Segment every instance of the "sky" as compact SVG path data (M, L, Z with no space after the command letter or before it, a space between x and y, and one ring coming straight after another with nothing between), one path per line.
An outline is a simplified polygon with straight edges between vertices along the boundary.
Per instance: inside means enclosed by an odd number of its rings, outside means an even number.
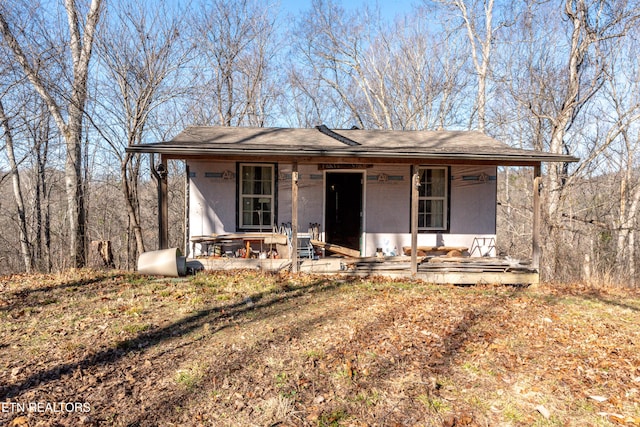
M335 3L346 9L355 9L365 4L372 6L379 4L383 17L392 20L396 14L403 14L409 12L413 4L421 0L338 0L334 0ZM295 15L311 8L312 0L280 0L281 8L284 14L289 13Z

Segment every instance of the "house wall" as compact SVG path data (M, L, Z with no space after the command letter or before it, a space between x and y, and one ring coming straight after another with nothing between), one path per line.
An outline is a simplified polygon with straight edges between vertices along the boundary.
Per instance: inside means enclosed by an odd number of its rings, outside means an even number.
M236 170L236 162L189 161L190 179L190 203L189 223L191 236L232 233L236 233L236 213L237 207L235 174ZM299 232L307 232L310 223L321 223L323 208L323 173L314 165L299 165L298 216ZM276 217L278 225L291 221L291 176L292 168L291 164L279 164L277 170L277 200ZM225 172L234 179L223 179Z
M236 167L235 162L211 162L189 161L188 164L191 177L189 183L190 208L189 217L189 229L192 236L208 235L213 233L218 234L231 233L235 232L236 214L236 183L235 179ZM225 179L221 177L225 172L230 173L233 179Z
M450 232L418 233L418 246L452 246L474 248L474 240L486 249L478 248L473 255L489 252L490 255L495 255L497 180L497 168L482 166L451 166L450 171ZM366 191L367 203L364 256L373 256L378 248L382 248L385 254L400 254L403 246L411 246L410 221L410 167L405 165L381 165L367 170ZM476 180L471 177L486 177L486 180ZM380 173L388 175L386 180Z
M471 249L475 238L481 238L480 243L490 247L490 238L495 242L496 198L497 187L495 179L497 174L496 167L472 166L452 166L450 172L450 232L419 233L418 246L463 246ZM403 246L410 246L410 167L406 165L375 165L374 167L353 172L364 172L364 226L362 255L371 256L381 247L386 254L399 253ZM190 174L190 231L192 236L236 232L236 163L189 161ZM299 232L307 232L310 223L324 223L324 173L315 165L299 165L298 214ZM277 188L277 223L291 222L291 164L278 164ZM467 179L478 176L488 178L484 180ZM472 255L480 255L479 250Z
M298 165L298 216L299 232L307 233L310 223L322 223L323 219L324 177L323 172L318 170L317 165ZM278 220L279 224L287 222L291 222L292 212L292 200L291 195L292 189L291 182L292 164L281 164L278 167L279 172L278 187L279 191L278 214Z

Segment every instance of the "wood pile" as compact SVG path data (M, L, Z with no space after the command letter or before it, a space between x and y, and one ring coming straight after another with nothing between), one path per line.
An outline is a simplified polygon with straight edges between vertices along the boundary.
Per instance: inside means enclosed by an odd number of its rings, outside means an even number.
M417 256L421 257L432 256L437 256L446 255L452 257L460 257L464 255L468 255L468 247L441 246L419 246L416 248ZM404 255L411 256L412 248L406 246L402 248Z

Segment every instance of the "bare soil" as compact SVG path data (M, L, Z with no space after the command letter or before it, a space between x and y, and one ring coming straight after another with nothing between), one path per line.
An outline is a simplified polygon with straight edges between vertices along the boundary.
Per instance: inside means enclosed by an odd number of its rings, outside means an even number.
M493 286L453 287L416 282L247 273L203 273L185 280L149 277L120 272L97 272L81 270L57 275L22 275L0 278L0 424L14 426L572 426L640 426L640 294L629 290L581 285L542 285L536 288Z

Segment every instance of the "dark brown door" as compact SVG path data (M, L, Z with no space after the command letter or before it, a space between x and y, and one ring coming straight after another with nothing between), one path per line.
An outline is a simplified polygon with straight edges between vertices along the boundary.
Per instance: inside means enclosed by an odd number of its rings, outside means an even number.
M361 173L327 172L326 177L326 193L325 230L327 242L360 251L360 241L362 226L363 175Z

